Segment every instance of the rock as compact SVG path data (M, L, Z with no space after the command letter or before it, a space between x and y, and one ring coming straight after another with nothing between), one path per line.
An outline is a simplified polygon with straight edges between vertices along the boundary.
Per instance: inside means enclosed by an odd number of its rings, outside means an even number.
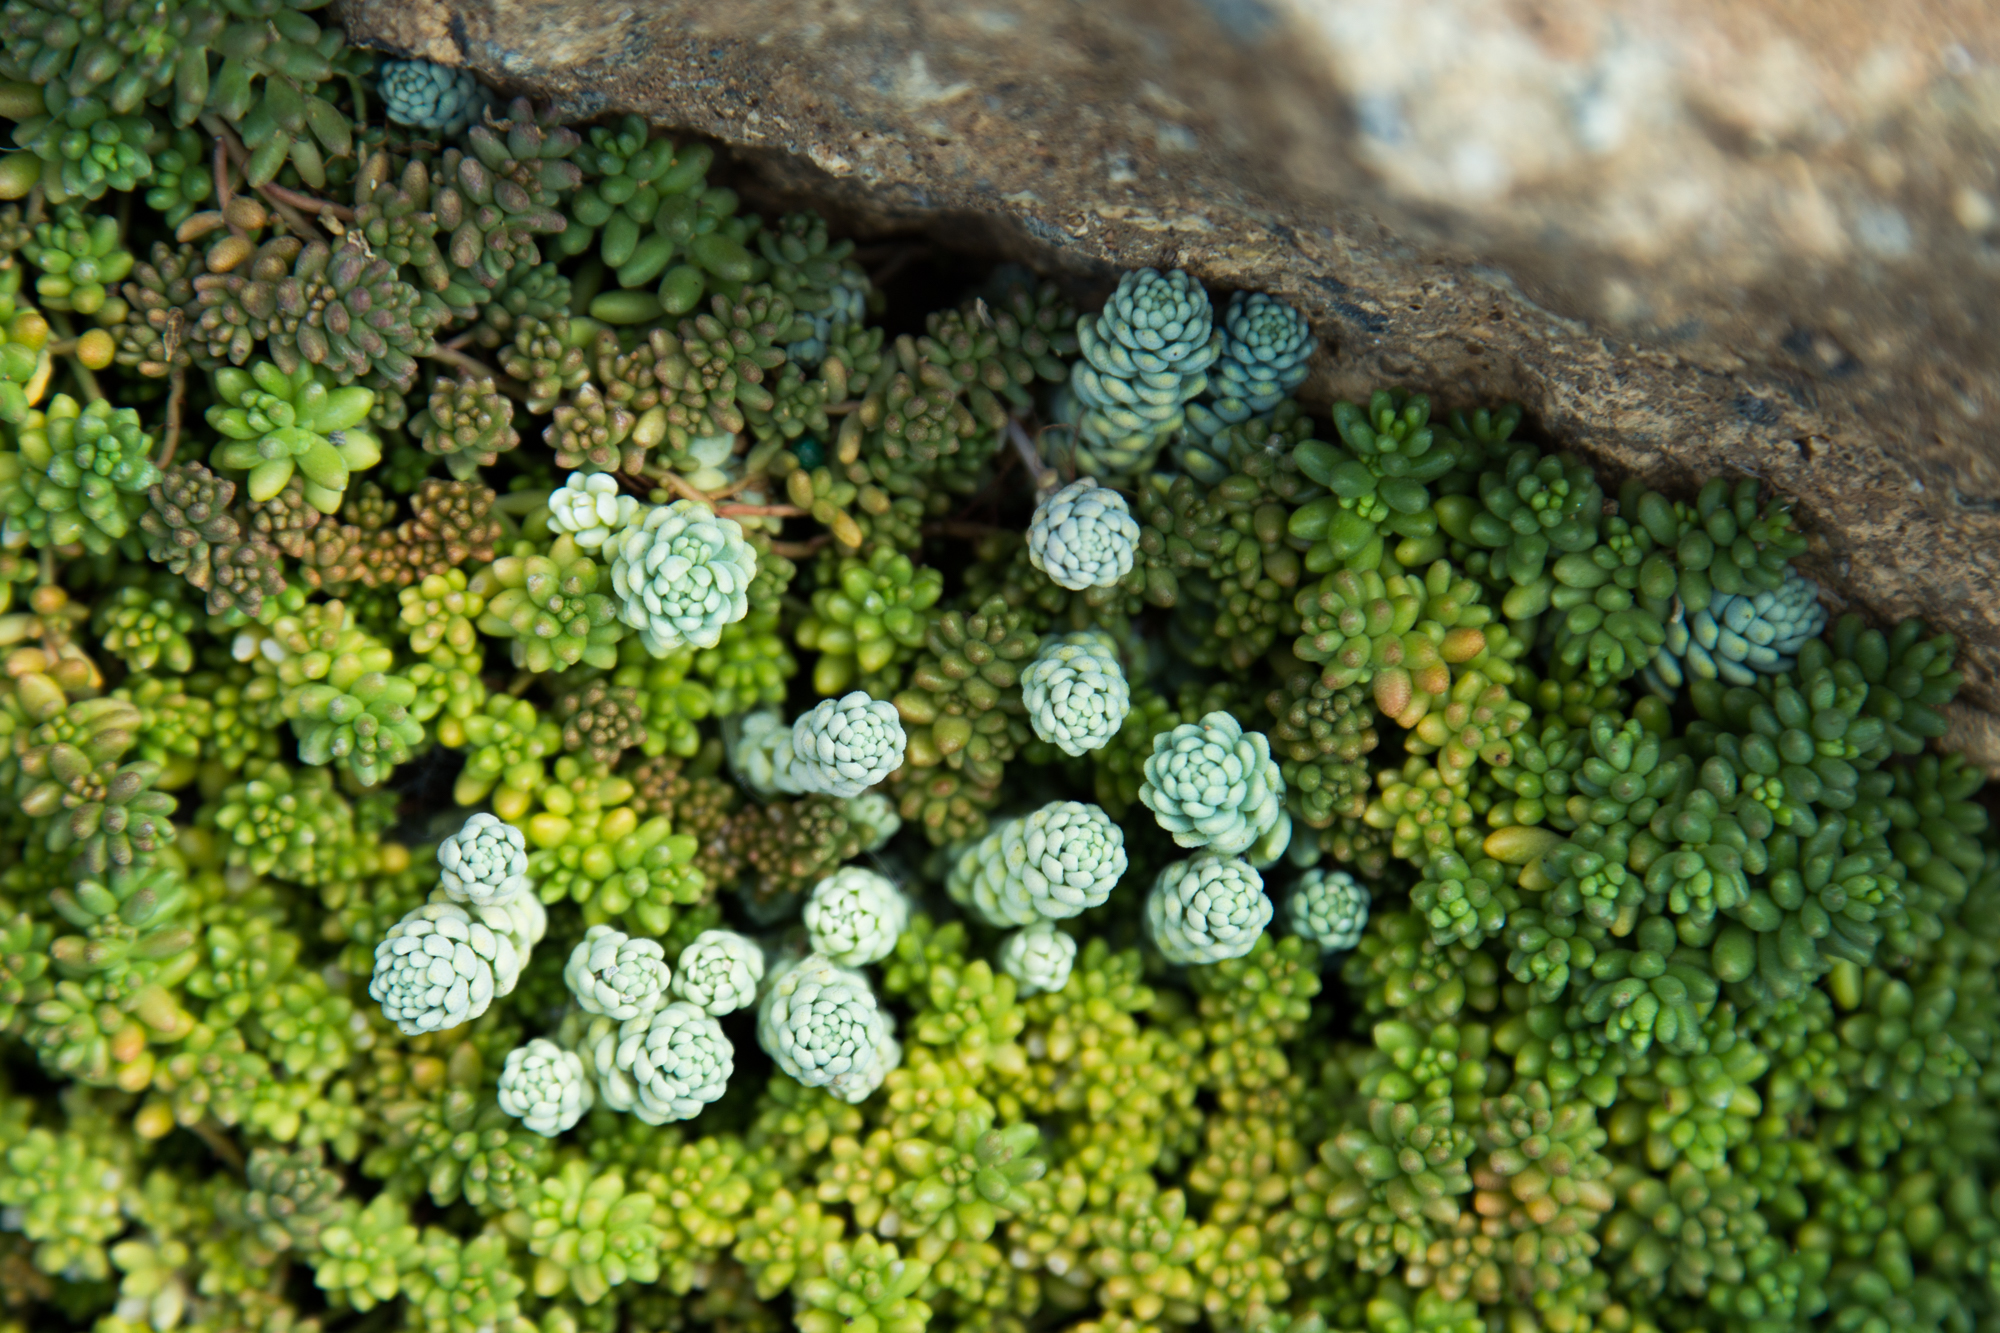
M1937 0L1894 6L1778 0L1527 0L1502 6L1473 0L991 0L820 5L766 0L612 8L571 0L345 0L356 41L459 65L583 115L629 110L739 146L770 182L839 209L862 226L897 226L1091 275L1143 264L1184 266L1220 288L1261 287L1299 304L1329 346L1302 396L1317 400L1402 382L1450 403L1516 398L1548 434L1611 466L1679 489L1714 471L1750 472L1793 496L1815 541L1810 570L1880 618L1917 612L1964 640L1971 700L2000 709L2000 455L1986 437L2000 397L2000 10Z

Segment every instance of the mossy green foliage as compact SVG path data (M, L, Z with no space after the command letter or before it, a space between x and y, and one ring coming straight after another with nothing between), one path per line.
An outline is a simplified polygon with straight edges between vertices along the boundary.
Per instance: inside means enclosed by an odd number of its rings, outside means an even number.
M1007 270L920 324L884 327L871 256L812 214L749 214L710 150L625 119L575 128L424 69L382 79L302 2L4 0L0 108L17 123L0 238L0 1328L606 1333L644 1329L1216 1333L1863 1333L1986 1329L2000 1320L1999 846L1981 773L1942 749L1957 645L1921 624L1822 616L1786 498L1735 475L1673 494L1609 482L1502 406L1448 404L1393 385L1351 404L1294 402L1313 336L1281 303L1149 271L1081 320L1058 289ZM890 954L864 967L871 1063L807 1088L755 1044L756 1005L720 1019L735 1072L691 1120L654 1126L614 1106L516 1120L495 1095L510 1054L532 1039L574 1040L590 1071L675 1087L673 1070L635 1072L649 1032L570 1013L564 963L593 924L656 942L666 968L704 931L767 941L767 985L804 949L798 904L842 866L892 881L911 909ZM905 730L901 765L861 797L752 792L726 767L747 713L779 726L850 692ZM454 1028L406 1036L368 995L378 947L416 911L477 926L483 1008ZM1118 487L1138 528L1129 570L1102 587L1057 585L1023 545L1037 501L1082 472ZM1073 756L1042 737L1022 673L1078 630L1129 685L1130 710ZM468 913L438 904L437 845L478 809L520 829L533 897ZM640 630L701 597L687 561L618 536L680 501L712 507L732 560L699 642ZM601 525L553 529L547 499L572 470L600 471ZM1001 965L1024 915L1067 978L1035 991ZM955 864L1021 886L999 925L946 892ZM1041 809L1120 834L1118 859L1071 864ZM1162 822L1207 839L1206 880Z

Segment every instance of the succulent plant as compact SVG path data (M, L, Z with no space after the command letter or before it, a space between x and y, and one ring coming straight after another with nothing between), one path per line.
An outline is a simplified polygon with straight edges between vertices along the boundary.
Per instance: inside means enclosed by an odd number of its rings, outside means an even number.
M1264 892L1261 876L1245 861L1210 853L1173 863L1160 872L1146 900L1146 923L1149 935L1167 961L1178 964L1212 963L1247 955L1271 920L1274 908Z
M288 374L269 362L257 362L248 372L225 366L215 376L216 389L223 402L208 410L208 422L225 437L210 459L216 468L247 473L245 491L252 501L268 501L283 491L296 472L304 478L304 500L324 514L338 513L351 473L369 468L380 460L380 441L361 428L375 399L374 391L358 386L328 390L311 365L301 362Z
M521 1120L528 1130L552 1138L572 1128L592 1106L595 1098L579 1057L546 1039L535 1038L509 1052L498 1080L497 1099L502 1111Z
M488 105L489 95L468 69L447 67L422 59L385 61L377 69L377 90L384 102L384 115L393 122L445 137L456 136L468 128Z
M456 379L436 377L425 409L410 420L409 429L427 454L443 457L453 477L464 481L473 477L481 466L493 466L500 454L512 451L519 444L519 436L512 424L514 406L489 378L462 371Z
M481 907L503 905L532 890L532 881L527 877L528 855L522 830L482 811L469 816L460 829L437 846L441 890L454 901Z
M675 997L695 1005L711 1016L719 1017L753 1005L765 970L764 951L745 936L724 930L708 930L695 937L678 958L671 987Z
M1304 317L1296 309L1264 293L1237 292L1232 296L1222 319L1222 350L1211 371L1207 401L1188 404L1188 423L1199 435L1213 437L1227 426L1248 420L1253 414L1271 411L1306 378L1307 364L1318 346ZM1213 486L1227 475L1226 469L1212 466L1208 475L1194 474L1201 483Z
M909 902L892 882L872 870L850 866L841 868L814 886L804 906L803 917L810 948L840 967L857 968L879 961L893 952L898 937L908 924Z
M601 1015L622 1023L645 1017L666 1006L672 973L664 961L665 953L658 941L631 937L604 924L590 927L570 955L563 974L565 984L584 1012Z
M1283 809L1284 783L1263 733L1247 732L1229 713L1212 712L1196 723L1186 723L1155 736L1139 798L1181 847L1204 847L1223 856L1248 851L1288 821Z
M758 1040L783 1072L808 1087L825 1087L841 1099L858 1103L882 1082L896 1044L886 1018L865 978L818 955L810 955L769 980L758 1009Z
M1147 470L1167 438L1185 422L1185 405L1207 388L1207 372L1224 350L1223 334L1213 328L1213 311L1206 293L1186 273L1176 270L1164 275L1150 268L1125 274L1102 313L1080 320L1077 330L1082 355L1069 380L1074 402L1068 414L1079 432L1075 466L1093 477L1122 477Z
M697 1005L676 1000L649 1014L625 1022L618 1030L615 1058L607 1067L600 1057L600 1087L607 1105L630 1112L647 1124L661 1124L695 1118L706 1106L721 1097L734 1070L734 1049L718 1022Z
M756 556L735 520L717 518L708 506L687 499L648 509L642 519L623 528L604 545L611 559L612 588L619 600L621 620L634 629L656 657L685 645L708 649L718 644L723 626L743 619L748 610L748 590L756 574Z
M1027 535L1030 562L1061 587L1073 590L1114 586L1131 573L1140 536L1139 524L1132 519L1125 501L1116 491L1081 478L1039 502Z
M1367 887L1345 871L1315 868L1309 869L1292 885L1286 900L1286 923L1293 933L1315 942L1325 954L1352 950L1360 941L1368 922L1371 894Z
M1075 758L1103 747L1121 729L1130 710L1130 691L1114 648L1100 634L1080 632L1046 640L1035 658L1020 676L1021 697L1037 736Z
M82 407L65 394L55 396L44 413L28 413L16 437L19 453L0 453L0 512L6 516L0 539L8 545L62 546L80 542L93 553L106 554L130 537L151 489L162 477L150 456L154 440L141 430L138 413L100 398Z
M638 518L641 506L637 499L620 493L618 482L611 474L602 472L572 472L561 487L550 495L550 528L571 535L582 550L591 551L598 549Z
M1778 590L1716 595L1706 608L1691 615L1680 606L1666 627L1665 644L1651 663L1651 677L1671 691L1691 677L1722 680L1731 685L1753 685L1758 674L1776 674L1792 670L1797 652L1826 627L1827 615L1815 584L1789 568Z
M389 930L377 946L368 995L382 1005L385 1017L409 1035L455 1027L483 1014L497 996L508 994L517 982L522 961L512 933L504 926L496 930L489 920L498 909L468 908L447 902L427 904L412 911Z
M557 539L546 554L505 555L473 580L474 589L487 598L487 608L476 624L481 632L511 640L515 664L532 671L548 671L557 663L609 669L617 664L617 643L626 629L618 620L618 601L599 589L602 567L565 535Z
M994 926L1025 926L1041 919L1065 919L1105 903L1128 866L1123 830L1096 806L1075 802L1052 802L1022 818L1006 821L958 855L946 877L946 892Z
M1059 992L1067 985L1076 959L1077 945L1074 937L1059 929L1051 922L1045 920L1032 923L1009 934L1002 942L998 956L999 969L1017 982L1022 995Z
M860 691L853 691L837 700L824 700L794 721L792 731L795 756L794 778L805 790L842 798L857 796L897 770L903 763L906 739L895 705L871 699Z

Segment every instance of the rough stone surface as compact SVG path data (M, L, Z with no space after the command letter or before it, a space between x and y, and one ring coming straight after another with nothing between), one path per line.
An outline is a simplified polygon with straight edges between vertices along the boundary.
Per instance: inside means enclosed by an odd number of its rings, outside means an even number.
M1513 397L1543 430L1606 464L1676 487L1713 470L1747 471L1800 498L1815 573L1881 617L1919 611L1967 642L1973 702L2000 709L2000 451L1990 441L2000 387L2000 9L1971 0L1181 0L740 0L724 5L655 0L642 9L566 0L345 0L349 28L361 42L474 70L582 114L628 110L738 146L769 186L834 207L864 232L927 231L941 244L1006 253L1087 278L1142 264L1185 266L1219 288L1261 287L1300 305L1326 345L1301 396L1312 401L1402 382L1450 403Z

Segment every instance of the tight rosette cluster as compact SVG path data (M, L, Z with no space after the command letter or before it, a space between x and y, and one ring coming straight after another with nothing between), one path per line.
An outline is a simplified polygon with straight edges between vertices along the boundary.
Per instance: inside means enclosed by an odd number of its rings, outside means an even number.
M1144 763L1144 780L1138 796L1178 845L1228 855L1248 852L1290 825L1284 810L1285 785L1278 765L1271 757L1268 739L1260 732L1245 732L1234 716L1218 711L1154 736L1152 754Z
M732 931L710 929L699 934L680 954L670 983L673 995L717 1018L755 1004L758 988L765 975L764 951L753 941Z
M1169 865L1160 873L1145 903L1145 921L1150 937L1168 962L1183 965L1214 963L1248 954L1272 919L1273 909L1257 870L1238 858L1205 854Z
M1047 639L1020 679L1022 700L1037 736L1075 757L1103 748L1120 730L1130 710L1130 689L1114 648L1101 634L1085 631Z
M814 953L773 979L759 1006L758 1041L783 1072L808 1087L825 1087L845 1101L859 1102L872 1093L901 1058L888 1021L865 977Z
M1041 992L1058 993L1067 985L1077 954L1075 938L1044 919L1012 932L1003 940L998 957L999 970L1017 982L1019 993L1025 996Z
M1730 685L1749 686L1760 676L1790 671L1796 664L1796 653L1824 630L1828 617L1816 584L1788 568L1784 581L1776 590L1714 595L1706 608L1692 613L1678 604L1666 630L1666 643L1653 660L1648 677L1671 690L1691 679L1721 680Z
M1085 477L1044 498L1035 510L1028 532L1029 562L1059 586L1073 591L1115 585L1133 570L1141 531L1122 495Z
M505 905L531 890L525 837L520 829L482 811L469 817L459 831L439 843L440 887L452 900L484 907Z
M511 993L518 979L524 955L506 924L497 930L488 915L493 909L468 909L448 901L419 906L391 928L377 945L368 994L381 1005L385 1016L406 1034L413 1035L455 1027L483 1015L496 997Z
M908 742L895 704L875 700L857 689L836 700L824 700L794 722L792 731L795 765L792 778L806 791L842 798L855 797L901 768Z
M845 866L813 887L802 912L810 948L842 967L860 967L880 961L894 951L897 940L908 924L911 906L899 887L877 872L856 866Z
M1129 865L1122 830L1099 806L1065 800L1051 803L1024 817L1006 821L959 855L946 876L946 891L993 926L1025 926L1037 921L1069 918L1105 903Z
M1073 417L1082 437L1075 464L1091 476L1125 476L1148 469L1164 443L1185 422L1185 405L1207 389L1207 372L1223 351L1223 336L1213 328L1213 306L1201 286L1181 270L1164 275L1151 268L1125 274L1102 312L1079 320L1077 330L1082 356L1072 371Z
M794 729L776 710L765 710L747 715L737 724L736 735L728 751L730 767L740 781L759 796L796 795L805 791L793 737Z
M718 518L708 506L689 499L651 508L603 544L611 559L611 578L623 622L638 632L649 652L660 658L681 647L714 648L725 626L743 619L748 611L748 591L756 573L756 556L735 519Z
M621 493L616 477L604 472L572 472L561 487L551 493L549 501L549 525L553 530L570 534L580 549L595 551L632 523L642 507L636 498Z
M623 1022L646 1017L667 1005L672 973L665 961L665 949L654 939L634 938L605 924L591 926L571 953L562 975L566 986L582 1010Z
M1222 351L1210 373L1207 400L1188 406L1189 425L1203 437L1214 436L1227 426L1249 420L1253 414L1272 411L1305 379L1310 359L1318 345L1305 318L1294 308L1265 293L1238 292L1232 296L1222 321ZM1181 459L1196 458L1209 464L1208 475L1193 474L1202 485L1217 485L1229 472L1204 453L1188 452Z
M384 102L384 113L390 121L444 137L456 136L467 129L490 102L488 93L468 69L443 66L425 59L387 61L377 68L377 89Z
M545 1137L554 1137L572 1128L595 1103L594 1093L580 1057L547 1039L535 1038L509 1052L498 1080L497 1099L501 1111L522 1121L526 1128Z
M1369 890L1346 871L1315 867L1306 871L1292 886L1286 902L1286 924L1294 934L1316 942L1324 953L1343 952L1357 947L1368 924L1371 896Z
M600 1094L608 1108L629 1112L646 1124L657 1125L692 1119L722 1095L734 1070L734 1049L718 1022L697 1005L677 1000L651 1014L627 1021L614 1032L600 1038L595 1052Z

